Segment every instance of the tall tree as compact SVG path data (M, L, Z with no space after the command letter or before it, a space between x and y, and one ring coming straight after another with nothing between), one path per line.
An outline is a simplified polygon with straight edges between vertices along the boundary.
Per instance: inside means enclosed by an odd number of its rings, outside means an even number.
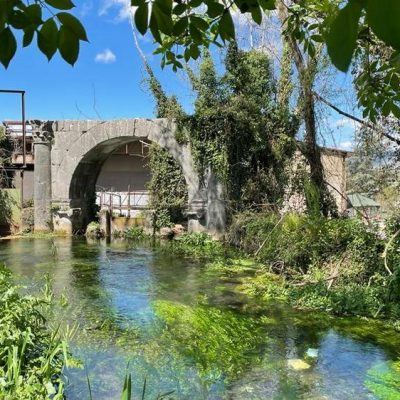
M305 133L304 142L300 144L300 149L307 161L310 171L310 180L316 189L319 197L318 201L322 214L326 216L334 211L332 199L325 182L324 170L321 159L321 152L318 143L318 135L316 121L315 103L313 87L317 72L319 58L322 50L321 45L314 51L309 54L302 52L299 42L295 39L294 35L289 35L287 26L288 16L287 7L283 0L278 0L277 7L278 13L282 26L282 33L288 46L290 47L293 60L297 70L300 89L299 106L302 116L305 128Z

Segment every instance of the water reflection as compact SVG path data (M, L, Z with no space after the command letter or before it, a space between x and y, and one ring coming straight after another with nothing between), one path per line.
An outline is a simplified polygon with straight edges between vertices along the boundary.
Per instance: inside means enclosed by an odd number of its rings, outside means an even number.
M139 396L145 377L148 382L148 398L154 398L158 393L174 390L172 398L181 399L349 399L375 399L365 383L370 369L396 359L400 335L388 330L381 336L379 326L369 325L357 320L337 319L321 314L300 312L278 303L264 306L245 298L235 291L235 281L205 271L201 263L144 247L135 248L125 242L102 243L63 238L51 240L14 240L0 244L0 259L12 269L17 279L28 285L31 290L39 290L45 273L50 273L56 295L65 293L69 300L69 305L56 307L53 318L65 325L77 324L79 328L72 344L74 354L84 361L89 371L95 399L119 399L123 378L128 360L134 377L135 391ZM81 370L69 370L68 399L79 399L88 396L85 372Z

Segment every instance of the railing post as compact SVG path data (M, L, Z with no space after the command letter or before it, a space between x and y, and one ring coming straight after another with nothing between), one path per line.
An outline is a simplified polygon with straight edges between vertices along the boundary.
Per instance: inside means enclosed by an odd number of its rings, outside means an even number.
M130 183L128 186L128 208L127 215L129 219L131 216L130 203L131 205L130 200Z

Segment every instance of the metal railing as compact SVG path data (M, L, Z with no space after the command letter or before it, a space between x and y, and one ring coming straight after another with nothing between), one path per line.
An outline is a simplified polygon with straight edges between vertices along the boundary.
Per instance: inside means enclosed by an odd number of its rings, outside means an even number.
M130 217L132 211L143 210L147 209L148 205L149 195L148 191L144 190L126 191L115 191L105 190L104 188L96 187L96 204L102 209L107 209L113 212L117 211L120 215L124 215Z

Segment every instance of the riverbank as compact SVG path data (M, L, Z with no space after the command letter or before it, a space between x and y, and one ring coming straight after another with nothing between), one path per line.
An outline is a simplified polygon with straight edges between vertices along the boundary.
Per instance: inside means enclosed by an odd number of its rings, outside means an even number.
M0 241L12 240L21 239L49 239L61 237L73 237L73 235L70 235L58 232L52 232L48 231L50 232L27 232L10 235L2 237L0 237Z
M214 242L202 234L186 235L174 243L175 251L195 256L207 256L214 260L205 267L223 273L239 276L237 284L239 290L249 296L267 302L271 300L285 301L295 308L321 311L340 316L354 316L381 320L400 331L400 242L395 234L399 228L399 220L388 221L385 239L377 230L354 219L330 219L293 214L287 214L283 217L272 213L258 214L246 213L236 216L228 232L225 244ZM239 262L228 258L228 253L231 257L241 258ZM232 248L237 249L237 255L232 254Z
M272 213L256 214L246 213L236 216L231 226L227 239L229 243L251 255L263 265L254 276L245 279L240 288L248 294L262 299L281 298L296 307L324 311L337 315L348 315L384 319L399 330L400 306L399 288L400 256L400 241L394 236L400 225L400 219L388 221L385 239L378 230L355 219L330 219L294 214L287 214L282 217Z
M12 284L11 272L1 265L0 268L0 398L33 400L50 398L57 399L62 399L64 395L65 384L62 374L63 369L70 360L67 342L61 338L60 329L50 328L47 323L46 314L50 312L52 295L47 281L40 295L34 296L20 294L21 288ZM73 365L72 361L69 365Z

